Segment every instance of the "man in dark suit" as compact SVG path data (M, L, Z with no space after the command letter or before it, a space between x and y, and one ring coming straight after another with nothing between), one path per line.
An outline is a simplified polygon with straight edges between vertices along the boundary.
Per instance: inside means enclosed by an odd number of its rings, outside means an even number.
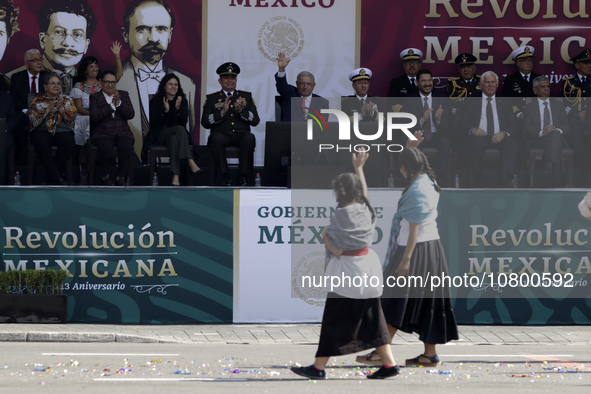
M526 148L539 148L545 150L545 173L552 187L562 187L561 177L565 174L565 167L562 156L563 142L563 136L566 136L569 132L568 118L561 99L550 99L550 84L548 78L541 76L534 78L533 85L533 92L537 95L536 99L526 105L524 111L524 118L526 138Z
M591 127L591 116L586 116L587 106L591 111L591 49L587 48L569 60L573 62L577 74L563 79L561 89L561 96L566 98L566 110L568 115L570 130L571 131L567 137L570 147L573 149L576 172L575 183L575 187L588 187L587 181L589 178L589 155Z
M202 114L201 123L204 128L212 130L208 139L208 145L211 149L214 160L222 175L222 185L231 187L231 181L229 173L225 151L227 146L239 146L239 175L236 184L240 186L247 186L247 178L253 166L254 151L256 143L255 137L250 131L251 126L258 126L260 119L251 92L236 90L237 76L240 72L239 66L234 63L229 62L221 65L216 71L219 76L218 80L222 89L217 92L207 95Z
M432 163L437 174L437 181L442 187L446 187L447 164L450 156L450 140L446 134L449 118L446 107L448 106L449 101L445 95L434 91L433 79L430 71L426 69L420 69L416 75L418 87L418 91L408 94L405 98L403 107L405 112L411 113L416 116L418 122L411 132L422 131L424 140L418 148L421 149L432 147L437 149L437 155L436 162Z
M391 80L388 93L388 97L402 98L409 94L418 90L416 80L416 76L421 67L421 58L423 54L419 49L413 48L407 48L400 53L400 57L403 61L403 66L405 74ZM403 103L403 99L392 100L392 110L396 112L400 111Z
M299 73L296 79L296 86L288 84L285 71L287 66L291 60L286 58L284 53L279 52L277 60L278 71L275 75L276 85L277 91L282 98L283 104L281 121L305 121L308 117L307 115L310 109L320 112L321 109L329 109L329 101L313 93L314 87L316 86L314 75L307 71L303 71ZM298 100L292 100L292 98L298 98Z
M353 120L353 116L356 112L360 122L368 122L377 121L380 110L380 104L377 98L368 96L368 92L370 87L370 80L372 76L371 70L364 68L358 68L350 73L348 77L356 94L341 98L341 110L344 112Z
M14 130L14 136L16 159L17 162L21 162L24 157L24 153L27 142L29 123L26 113L29 106L28 95L31 93L45 93L43 79L47 73L44 69L41 53L36 49L30 49L24 53L24 61L26 69L12 75L10 92L16 113L17 124Z
M0 185L5 184L5 167L6 159L13 146L13 132L17 123L14 108L10 94L7 92L0 92L0 118L6 118L6 130L0 130L0 133L3 133L5 137L5 148L4 152L0 152Z
M98 149L97 154L97 160L103 182L107 186L113 186L114 184L109 175L109 164L112 150L115 145L118 149L118 164L116 182L116 186L125 186L129 163L134 153L134 137L127 121L135 116L135 112L127 91L116 89L117 81L114 71L107 70L101 74L100 82L103 91L91 94L89 103L91 139Z
M468 139L470 161L475 187L482 187L482 174L485 150L489 148L499 149L501 156L501 164L499 184L505 187L509 186L514 175L517 150L517 144L513 137L516 132L515 119L510 103L496 96L499 82L497 74L491 71L487 71L482 76L480 83L482 94L482 98L469 99L463 112L461 124Z

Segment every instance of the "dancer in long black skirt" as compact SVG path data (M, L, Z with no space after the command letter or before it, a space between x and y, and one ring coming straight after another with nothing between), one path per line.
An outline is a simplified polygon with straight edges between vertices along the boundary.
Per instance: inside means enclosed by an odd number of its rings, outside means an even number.
M387 278L402 279L419 276L424 280L430 276L448 275L448 267L443 248L441 244L436 221L440 190L435 181L435 175L423 153L415 147L407 148L400 153L400 170L407 181L407 187L398 203L398 208L393 220L388 251L385 261L384 281L387 285ZM404 287L395 287L386 285L382 297L382 305L391 339L399 329L407 333L417 333L424 344L424 353L412 359L406 359L406 366L437 366L440 361L436 351L436 345L459 339L457 325L451 303L451 293L449 287L442 286L431 291L429 287L413 286L409 280ZM375 351L369 354L357 357L356 361L365 364L378 365L383 362Z
M338 176L333 182L334 190L338 206L328 226L321 233L326 246L326 255L325 276L337 275L377 277L379 284L372 286L341 286L333 289L328 295L323 316L319 343L314 364L306 367L294 366L290 369L295 373L310 379L326 379L325 367L331 356L350 354L375 347L383 362L383 367L366 377L373 379L382 379L397 375L400 368L395 365L390 346L390 339L379 297L382 293L381 278L381 263L379 257L369 247L372 243L376 219L376 213L367 198L367 188L363 170L363 166L369 156L367 152L353 153L353 164L356 174L345 173Z

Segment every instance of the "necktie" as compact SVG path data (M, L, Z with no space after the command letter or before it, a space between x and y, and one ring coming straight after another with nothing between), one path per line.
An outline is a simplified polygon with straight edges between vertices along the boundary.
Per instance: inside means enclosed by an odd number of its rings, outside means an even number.
M548 126L550 125L550 114L548 106L548 102L544 102L543 105L544 105L543 116L543 120L542 129L544 129Z
M412 87L416 87L415 82L415 78L412 78L410 79Z
M492 106L491 101L492 103L492 98L488 97L487 100L488 102L486 108L487 128L487 133L490 137L494 135L494 120Z
M528 80L528 76L524 76L525 81L528 82L530 82Z
M32 76L32 81L30 91L30 93L35 94L37 93L36 82L36 76Z
M306 109L306 106L305 97L302 97L301 107L303 115L304 120L306 119L306 115L307 113L305 107Z
M423 131L423 135L426 141L428 142L431 138L432 137L431 120L430 116L429 116L424 125ZM424 103L423 110L425 111L429 110L428 99L426 96L424 99Z
M581 80L584 85L586 81L586 77L582 77Z

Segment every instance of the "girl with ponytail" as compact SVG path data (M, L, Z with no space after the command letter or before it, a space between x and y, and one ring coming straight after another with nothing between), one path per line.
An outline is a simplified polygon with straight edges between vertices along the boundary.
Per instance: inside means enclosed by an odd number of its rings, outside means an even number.
M347 173L337 176L333 183L333 187L338 205L329 225L323 229L322 235L326 248L325 271L324 278L330 278L325 289L328 293L322 320L320 339L314 364L306 367L294 366L290 369L295 373L310 379L326 379L325 367L330 357L354 353L375 347L383 362L383 367L366 377L370 379L382 379L397 375L400 369L395 365L390 346L391 341L379 298L383 290L380 258L369 247L372 243L376 220L376 214L367 197L367 187L363 171L363 167L369 155L366 151L353 155L353 164L356 174ZM354 277L377 279L378 283L369 280L360 286L354 286ZM343 279L341 285L336 287L332 287L332 277ZM348 284L344 280L347 276L351 278Z
M432 367L440 363L435 349L436 345L459 339L457 325L451 305L451 294L449 286L431 289L429 283L424 287L409 278L419 278L423 283L433 276L449 275L447 263L437 228L437 207L441 190L437 184L435 174L422 151L415 147L408 147L400 153L399 164L400 170L407 182L407 187L400 198L391 229L387 255L384 264L384 283L396 283L396 287L385 285L382 297L382 306L391 338L400 330L407 333L417 333L424 344L424 353L415 358L406 360L406 366L419 366ZM381 358L374 352L367 355L356 357L358 362L366 364L381 364Z

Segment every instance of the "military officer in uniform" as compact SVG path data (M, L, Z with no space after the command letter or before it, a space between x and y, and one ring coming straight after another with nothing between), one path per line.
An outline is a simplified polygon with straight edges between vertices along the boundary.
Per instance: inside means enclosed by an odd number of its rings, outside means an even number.
M341 110L344 112L353 120L354 113L358 113L358 118L360 122L364 122L377 121L380 110L380 104L377 98L368 96L368 92L370 85L370 81L372 74L371 70L364 68L358 68L350 73L348 77L356 94L351 96L342 97L341 104Z
M222 182L224 186L230 186L231 182L225 152L226 146L236 146L240 148L239 157L239 174L236 184L240 186L247 186L247 178L253 166L254 149L256 144L255 136L250 132L250 127L258 125L260 120L251 92L236 90L237 76L240 72L240 68L234 63L229 62L221 65L216 71L219 76L218 82L222 85L220 91L207 95L202 114L201 123L204 128L211 130L208 141L214 160L222 175Z
M415 48L407 48L400 53L400 57L403 61L403 67L405 71L405 74L391 80L388 93L388 97L395 97L402 98L409 94L418 90L416 80L416 76L421 67L421 60L423 53L419 50ZM400 111L404 99L393 100L393 111Z
M574 153L574 158L576 173L575 186L580 187L587 187L586 181L589 176L589 161L588 154L591 137L591 115L586 117L587 106L591 105L591 80L591 49L587 48L571 59L577 71L575 75L563 79L561 87L561 96L566 98L566 110L568 114L570 128L571 132L567 136L567 140Z
M459 77L452 78L448 79L446 93L452 100L450 111L450 122L448 136L449 136L454 160L457 160L457 164L461 167L467 166L467 142L465 138L462 138L461 128L459 124L462 107L465 102L464 98L480 97L481 93L480 84L481 75L476 75L476 64L477 58L469 53L462 53L457 56L454 61L458 66Z
M447 97L458 98L471 97L476 93L480 94L480 75L476 75L476 64L477 58L469 53L461 53L455 59L455 64L458 64L459 77L448 79L447 86Z
M505 97L536 97L536 96L533 90L533 80L540 75L536 73L532 72L533 68L533 61L535 49L531 46L524 46L517 49L513 52L512 57L519 71L506 76L503 86L502 95ZM525 104L525 99L517 105L514 104L513 110L519 119L523 118L522 112Z

